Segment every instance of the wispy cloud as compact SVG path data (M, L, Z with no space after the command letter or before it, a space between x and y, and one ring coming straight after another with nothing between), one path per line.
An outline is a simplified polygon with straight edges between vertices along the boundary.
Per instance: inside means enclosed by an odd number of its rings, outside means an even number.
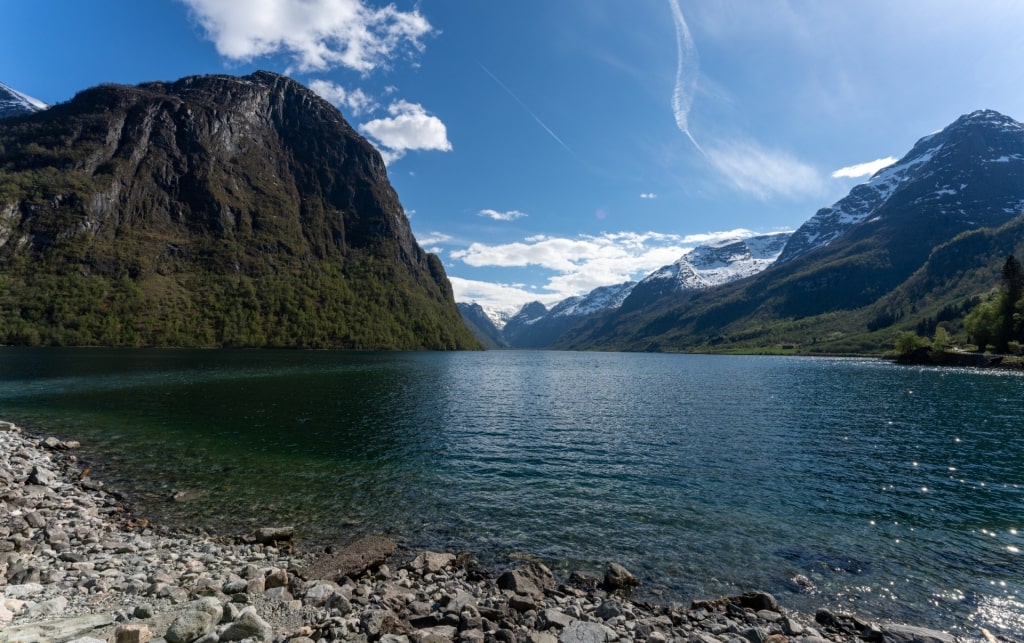
M533 300L551 303L607 285L640 279L657 269L674 262L698 245L756 234L745 229L682 236L652 232L622 232L562 237L539 235L529 237L520 242L493 245L477 243L449 252L447 256L472 268L527 268L547 270L551 273L541 289L528 291L516 286L469 280L449 275L458 301L475 301L504 310L513 309Z
M447 130L445 124L435 116L428 114L422 105L401 100L389 106L388 111L391 117L372 120L361 125L360 129L377 141L382 148L381 153L387 163L391 163L405 155L408 150L426 150L449 151L453 148L447 137Z
M653 193L641 193L640 196L641 199L653 199L657 198L657 194Z
M360 89L347 90L339 84L324 80L316 79L309 83L310 89L332 104L348 112L351 116L360 116L373 111L378 107L377 103L368 95Z
M718 141L707 150L707 157L713 167L725 176L734 187L761 200L777 197L794 199L825 194L824 180L816 169L783 151L767 149L750 140Z
M877 160L853 165L836 170L830 175L834 178L856 178L873 175L878 171L895 163L898 159L891 157L885 157Z
M191 11L221 55L236 61L249 61L265 55L282 54L289 56L300 71L307 72L343 67L366 74L386 64L404 50L423 51L422 39L433 32L433 28L418 10L400 11L393 3L380 8L371 8L361 0L260 0L256 2L239 2L235 0L181 0Z
M489 218L496 221L512 221L529 216L527 214L517 210L512 210L504 212L500 212L492 209L485 209L478 212L478 216Z
M418 244L424 247L429 246L434 246L451 242L454 238L452 236L438 232L432 232L427 235L422 237L416 236Z
M577 155L555 132L542 121L518 96L484 65L478 62L478 64L482 70L520 106L523 110L527 112L538 125L548 133L550 137L558 143L561 147L574 156Z
M702 149L690 131L689 116L696 90L699 73L699 63L695 44L677 0L669 0L676 31L677 43L677 70L672 100L672 107L677 126L690 140L697 149L703 153Z

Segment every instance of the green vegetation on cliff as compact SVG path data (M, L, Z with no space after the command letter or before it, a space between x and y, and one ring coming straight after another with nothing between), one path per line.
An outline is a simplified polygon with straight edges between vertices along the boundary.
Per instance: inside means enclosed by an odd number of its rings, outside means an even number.
M32 116L0 120L0 343L37 345L304 347L358 349L466 349L480 346L462 322L441 262L418 247L379 155L329 104L288 78L262 72L243 78L212 76L130 87L112 85L86 90L69 102Z

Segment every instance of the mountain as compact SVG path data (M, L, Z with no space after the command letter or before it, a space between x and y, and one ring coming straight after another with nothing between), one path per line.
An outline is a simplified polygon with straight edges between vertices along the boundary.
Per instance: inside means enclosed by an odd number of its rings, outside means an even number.
M458 302L457 305L463 321L476 338L484 347L489 349L508 348L508 344L505 339L501 330L495 322L494 316L478 303L470 303Z
M995 111L983 110L964 115L939 132L920 139L902 159L879 172L832 206L820 210L791 236L775 263L752 277L698 291L672 292L646 302L642 308L627 307L575 330L560 340L558 347L640 350L759 350L786 347L813 352L877 352L891 346L893 332L926 322L934 312L963 308L967 301L951 299L958 290L952 283L943 286L945 294L905 290L912 277L926 266L933 254L967 232L999 229L1024 211L1024 125ZM898 305L889 299L899 292L915 292L921 303L901 299ZM958 268L961 275L975 267L963 265Z
M920 139L906 156L896 163L879 171L867 182L853 188L849 195L830 207L821 209L795 232L779 259L780 263L787 262L830 243L863 222L901 208L912 208L918 211L932 208L942 217L952 218L951 224L969 227L995 224L1024 208L1024 198L1015 189L1024 155L1020 142L1024 125L992 110L981 110L963 116L942 131Z
M509 346L515 348L547 348L557 341L566 331L578 324L581 320L600 313L618 308L626 298L636 283L627 282L620 284L597 288L584 295L570 297L555 304L549 309L539 302L533 302L526 305L506 322L502 330L502 335Z
M637 310L667 295L710 288L751 276L765 269L777 259L786 245L791 233L781 232L772 234L733 238L695 248L673 264L663 267L644 278L633 289L622 305L624 311Z
M0 118L32 114L47 109L48 105L45 103L20 92L1 82L0 83Z
M349 125L337 109L292 79L266 71L243 77L212 75L130 86L104 85L80 92L72 100L28 116L0 120L0 342L19 344L249 346L415 349L454 349L480 346L462 322L440 260L418 247L379 153Z

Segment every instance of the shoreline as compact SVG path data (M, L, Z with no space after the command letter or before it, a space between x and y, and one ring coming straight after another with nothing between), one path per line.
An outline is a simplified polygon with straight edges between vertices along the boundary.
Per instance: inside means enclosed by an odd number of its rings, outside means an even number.
M531 562L498 575L464 554L402 551L385 538L366 538L325 554L297 551L290 529L266 529L242 539L155 526L132 516L122 497L80 469L75 442L28 436L12 423L0 422L0 635L0 642L43 641L111 642L154 641L215 643L233 640L314 642L339 640L396 643L564 643L641 640L647 643L674 641L763 643L882 640L928 643L954 641L951 635L923 628L886 624L820 609L813 617L782 609L771 595L762 592L661 605L630 599L630 591L640 582L621 566L610 563L604 578L581 571L559 580L541 563ZM962 640L1006 641L981 630Z

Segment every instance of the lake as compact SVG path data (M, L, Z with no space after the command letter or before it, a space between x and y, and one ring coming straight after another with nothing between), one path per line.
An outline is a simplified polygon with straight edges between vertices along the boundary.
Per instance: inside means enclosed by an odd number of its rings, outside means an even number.
M771 591L786 608L811 611L820 605L865 616L957 631L982 627L1014 637L1024 637L1024 381L1022 373L904 367L869 359L547 352L393 353L2 348L0 352L0 416L32 430L84 442L79 456L92 463L92 475L129 494L141 516L176 525L205 525L235 534L270 525L294 524L310 548L382 532L410 547L471 551L493 567L536 556L562 575L576 569L600 571L608 561L620 562L643 579L645 592L656 599L685 601L756 589ZM180 490L193 499L183 503L169 501Z

